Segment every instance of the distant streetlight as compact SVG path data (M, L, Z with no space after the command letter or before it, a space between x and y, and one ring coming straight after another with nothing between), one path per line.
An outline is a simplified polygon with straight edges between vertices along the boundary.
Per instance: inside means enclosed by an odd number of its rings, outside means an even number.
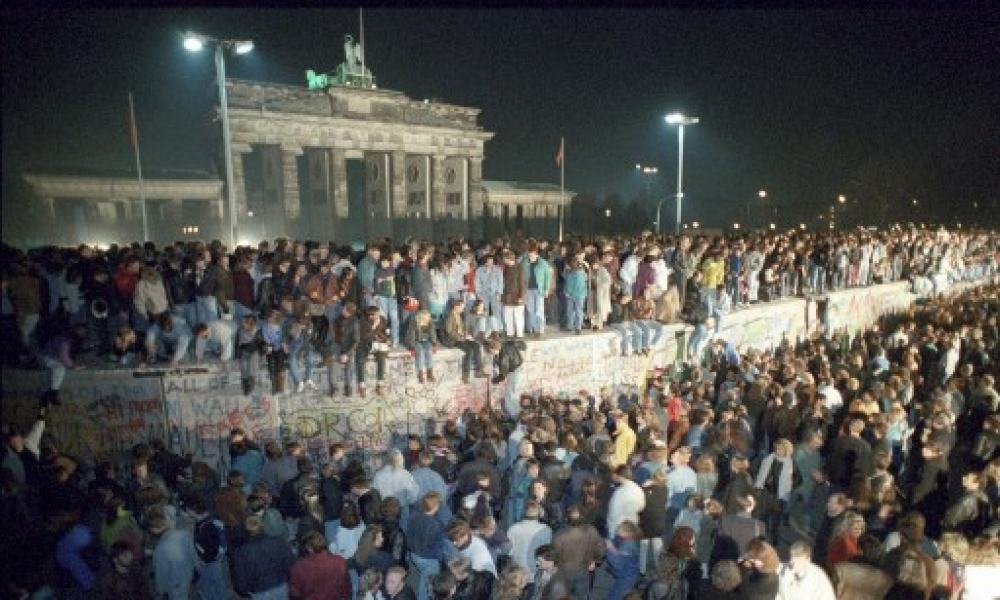
M805 230L807 227L808 226L804 223L800 223L799 226L800 230Z
M658 168L655 166L636 163L636 171L640 173L644 178L645 194L644 202L649 202L651 197L651 186L652 180L658 172ZM662 198L658 203L656 212L655 225L657 235L660 235L660 211L663 200Z
M769 224L769 227L772 231L776 229L776 224L772 222L772 223Z
M846 196L841 194L840 196L839 194L837 199L840 204L842 204L846 203L847 199Z
M748 197L746 201L746 209L745 222L749 228L751 221L751 198ZM767 191L763 189L757 191L757 197L761 200L766 199L767 195Z
M605 216L608 218L612 217L611 216L611 211L610 209L606 209L605 212Z
M183 47L190 52L198 52L202 50L207 42L215 45L215 62L222 122L224 143L224 157L226 173L226 189L230 220L230 248L236 248L238 240L235 187L233 171L227 91L225 85L225 69L224 50L229 50L239 55L247 54L253 50L254 46L253 42L249 40L221 39L188 32L183 41Z
M740 229L740 223L734 223L733 225L733 229L738 230Z
M915 198L913 199L912 200L912 204L913 206L917 206L919 203L917 199Z
M672 113L665 116L666 124L678 126L678 160L676 206L677 204L675 227L676 233L680 233L681 225L683 190L682 186L683 176L683 150L684 126L696 124L700 121L697 117L687 117L681 113Z
M692 227L695 229L701 228L700 227L700 223L699 221L695 221L692 223Z

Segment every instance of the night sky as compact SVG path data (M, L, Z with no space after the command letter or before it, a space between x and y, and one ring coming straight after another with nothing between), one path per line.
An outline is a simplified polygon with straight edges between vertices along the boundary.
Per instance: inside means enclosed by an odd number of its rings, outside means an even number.
M365 9L366 60L380 87L403 91L412 97L482 107L481 124L497 135L486 147L485 178L559 183L553 158L561 135L566 137L566 188L600 196L616 194L625 202L642 193L635 162L655 164L661 169L655 188L672 194L676 169L676 131L663 123L663 114L677 109L702 118L700 124L686 130L685 191L691 217L720 225L741 217L747 199L763 187L787 220L812 218L842 192L854 202L850 208L859 219L878 203L888 203L897 218L1000 219L1000 18L985 11L835 10L810 11L582 10L415 10ZM19 195L12 179L26 166L85 166L125 170L133 165L124 126L128 91L134 91L145 168L212 169L213 134L207 117L216 94L211 53L190 54L181 49L181 33L188 29L219 36L254 39L254 53L227 59L229 76L304 85L305 69L329 72L342 60L343 33L358 34L357 10L96 10L5 14L3 42L3 168L5 214Z

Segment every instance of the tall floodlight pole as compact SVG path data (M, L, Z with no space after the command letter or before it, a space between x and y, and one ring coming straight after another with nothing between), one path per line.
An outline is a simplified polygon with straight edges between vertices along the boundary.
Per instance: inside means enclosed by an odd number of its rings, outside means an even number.
M681 225L683 194L683 156L684 126L696 124L700 121L698 117L687 117L680 113L672 113L665 116L665 120L669 125L678 125L678 158L677 181L675 233L679 235L681 231Z
M651 188L652 178L656 176L658 172L658 167L650 165L643 165L638 162L635 166L637 172L641 174L643 177L645 185L645 194L644 203L649 203L651 196ZM656 234L660 235L660 206L658 203L656 215Z
M183 46L187 50L193 52L199 52L207 42L215 44L215 63L221 115L223 133L224 159L226 175L226 191L230 222L229 227L230 248L236 249L238 241L238 222L233 167L227 92L225 85L225 69L224 50L231 50L237 54L245 54L253 50L253 42L248 40L240 40L218 39L207 36L189 33L185 37Z

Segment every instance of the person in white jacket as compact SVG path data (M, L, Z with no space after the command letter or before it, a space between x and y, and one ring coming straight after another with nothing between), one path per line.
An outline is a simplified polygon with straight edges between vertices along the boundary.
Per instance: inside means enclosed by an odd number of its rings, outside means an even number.
M790 546L790 561L779 568L779 582L777 600L835 600L835 595L833 587L825 571L811 561L812 548L807 542L797 541Z
M657 256L652 263L652 267L654 272L654 300L658 300L669 289L672 269L668 267L662 255L659 254L659 249L656 249Z
M377 471L373 478L373 486L379 493L383 499L391 496L396 498L402 506L401 523L409 523L409 506L419 500L419 488L412 474L406 470L404 457L398 449L394 449L389 452L384 466Z
M535 559L536 550L543 545L550 544L552 539L552 529L547 525L538 521L541 511L537 502L530 500L525 505L523 520L516 523L509 528L507 534L511 544L510 556L512 561L524 568L529 574L529 580L533 578L536 564Z
M170 307L162 277L154 267L146 266L141 269L140 279L136 283L133 298L134 309L137 315L141 317L145 323L152 323L158 315L168 311Z
M631 471L627 465L619 465L615 470L612 476L612 481L616 484L616 488L611 497L609 503L607 517L607 529L609 536L613 536L619 525L625 521L639 522L639 514L645 507L645 495L641 487L633 481Z
M496 578L497 572L495 563L487 545L480 537L472 534L468 523L460 519L455 519L447 529L447 536L459 554L469 559L472 570L487 572Z
M636 280L638 272L638 265L644 252L644 248L637 248L634 252L627 257L620 268L619 275L621 282L621 289L624 294L633 295Z

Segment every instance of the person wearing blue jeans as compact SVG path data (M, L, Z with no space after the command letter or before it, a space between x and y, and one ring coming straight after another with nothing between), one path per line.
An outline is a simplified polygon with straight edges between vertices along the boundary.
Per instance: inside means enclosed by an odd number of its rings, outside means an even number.
M347 301L344 306L335 328L338 333L334 355L342 367L344 376L344 395L351 396L351 386L355 378L356 369L355 360L356 350L360 340L359 322L357 315L357 305L351 301ZM335 367L331 366L328 374L331 391L335 389L333 385L333 371Z
M530 245L526 256L520 263L525 272L528 284L526 298L526 330L537 338L544 334L545 324L545 299L552 289L552 269L549 263L539 256L537 245Z
M310 355L311 351L310 337L311 333L311 318L303 314L289 329L287 342L288 350L288 372L292 387L296 392L301 393L308 387L315 390L315 385L311 380L313 369L313 362Z
M374 274L375 304L389 323L391 345L395 347L399 345L400 337L399 307L396 296L395 275L396 270L392 265L391 255L382 255L379 261L379 267Z
M641 334L639 329L633 321L625 321L620 323L613 323L608 326L617 331L621 337L621 356L630 356L636 349L636 345Z
M237 327L235 321L217 319L208 323L198 323L193 329L195 340L195 360L200 363L204 358L206 351L212 352L218 355L220 360L224 362L232 360L234 353L234 344ZM242 319L238 322L242 323Z
M487 255L483 257L483 264L476 269L474 280L474 289L478 298L484 302L489 316L489 328L488 335L495 331L503 331L502 317L503 309L501 299L504 287L503 280L503 270L495 264L495 258L491 255Z
M433 349L438 344L436 329L429 311L421 309L411 318L405 334L405 344L414 356L418 380L422 384L426 379L431 382L435 381L433 370Z
M588 276L575 256L568 260L565 276L564 292L566 300L567 328L577 334L581 333L584 316L584 307L588 290Z
M193 335L191 328L184 319L165 312L158 316L156 323L152 324L147 331L145 339L148 361L151 365L157 358L160 350L171 353L170 363L171 367L175 367L186 357Z

